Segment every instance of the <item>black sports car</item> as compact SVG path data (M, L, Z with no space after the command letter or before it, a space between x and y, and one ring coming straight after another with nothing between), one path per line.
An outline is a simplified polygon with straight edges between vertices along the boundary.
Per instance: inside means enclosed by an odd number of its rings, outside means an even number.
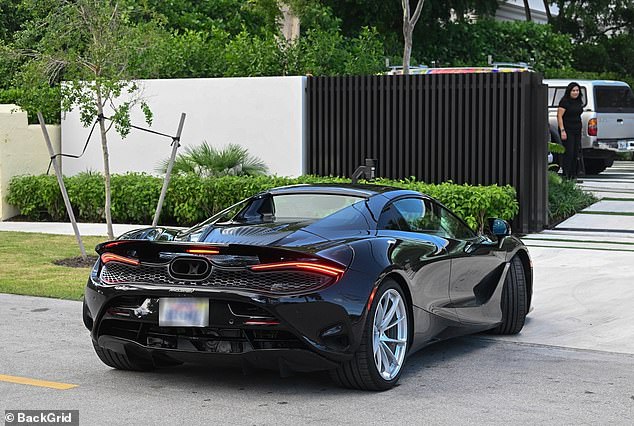
M147 228L122 235L119 239L97 245L98 258L85 289L83 321L91 333L96 353L105 364L118 369L143 370L186 362L235 362L246 368L258 367L279 369L283 376L292 371L330 370L335 381L344 386L372 390L387 390L398 381L406 356L430 343L455 336L487 330L500 334L516 334L522 329L532 296L532 266L526 247L511 234L507 221L491 220L492 235L476 235L464 222L432 198L413 191L369 185L302 185L271 189L232 206L203 223L185 231L163 228Z

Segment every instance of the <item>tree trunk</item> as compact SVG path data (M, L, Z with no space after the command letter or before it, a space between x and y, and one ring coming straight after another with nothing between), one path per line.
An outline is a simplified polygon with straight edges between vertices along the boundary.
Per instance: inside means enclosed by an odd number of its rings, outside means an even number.
M529 4L529 0L524 0L524 6L526 17L526 21L528 22L532 21L530 5Z
M413 32L416 24L420 16L425 0L418 0L416 8L413 14L410 13L410 7L409 0L402 0L403 16L403 30L404 42L403 65L403 75L409 74L409 68L411 56L413 37Z
M404 30L404 42L403 65L403 74L405 75L409 74L410 61L411 57L412 43L412 33L411 29Z
M96 90L97 110L100 118L99 122L99 126L101 138L104 167L105 193L105 205L104 205L106 220L108 237L110 240L114 239L114 235L112 223L111 204L111 190L110 181L109 158L105 122L103 118L103 105L100 87L98 81L97 84Z

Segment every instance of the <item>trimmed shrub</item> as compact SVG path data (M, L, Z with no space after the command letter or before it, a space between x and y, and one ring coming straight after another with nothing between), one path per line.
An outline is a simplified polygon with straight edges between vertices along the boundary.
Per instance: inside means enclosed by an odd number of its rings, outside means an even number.
M556 172L548 171L549 187L549 215L551 227L598 201L599 200L590 193L584 191L577 186L576 182L560 176Z
M335 183L350 183L348 178L305 176L294 178L271 176L259 176L255 177L239 176L205 177L178 175L171 178L161 217L161 223L188 226L202 221L221 210L245 198L274 187L296 184ZM519 210L515 189L509 186L487 186L457 185L450 182L439 184L429 184L412 179L402 180L377 179L372 184L386 185L423 192L437 199L465 220L473 229L480 230L489 216L511 220ZM113 222L151 224L162 184L162 178L138 173L112 176L112 192ZM7 201L18 208L22 214L31 220L67 220L62 198L54 176L15 176L10 183ZM102 176L94 173L84 173L71 177L64 178L76 217L79 221L103 222L104 189Z

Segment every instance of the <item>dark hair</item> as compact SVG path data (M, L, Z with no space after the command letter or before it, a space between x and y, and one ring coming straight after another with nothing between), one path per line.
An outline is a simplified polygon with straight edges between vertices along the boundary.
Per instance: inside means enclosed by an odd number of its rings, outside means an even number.
M578 101L582 103L583 103L583 98L580 85L579 84L575 82L571 82L567 87L564 94L564 98L565 98L572 101ZM579 89L579 95L577 99L573 99L570 95L573 88L575 88L576 87L580 88Z

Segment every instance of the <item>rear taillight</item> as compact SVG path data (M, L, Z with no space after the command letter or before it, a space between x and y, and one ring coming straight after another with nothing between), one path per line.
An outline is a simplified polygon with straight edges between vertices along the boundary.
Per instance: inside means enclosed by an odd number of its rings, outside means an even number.
M248 325L252 326L259 325L257 326L264 325L279 325L280 323L279 321L275 320L248 320L244 322L244 325Z
M265 271L288 270L299 270L317 273L334 277L343 274L344 269L318 263L298 262L279 262L275 263L263 264L251 266L251 270L256 271Z
M598 132L597 120L596 118L592 118L588 120L588 127L587 132L589 136L597 136Z
M192 254L204 254L213 255L218 254L221 252L217 249L187 249L186 252Z
M134 266L138 266L140 264L139 260L122 256L112 253L103 253L101 256L101 260L104 265L110 262L117 262L126 264Z

